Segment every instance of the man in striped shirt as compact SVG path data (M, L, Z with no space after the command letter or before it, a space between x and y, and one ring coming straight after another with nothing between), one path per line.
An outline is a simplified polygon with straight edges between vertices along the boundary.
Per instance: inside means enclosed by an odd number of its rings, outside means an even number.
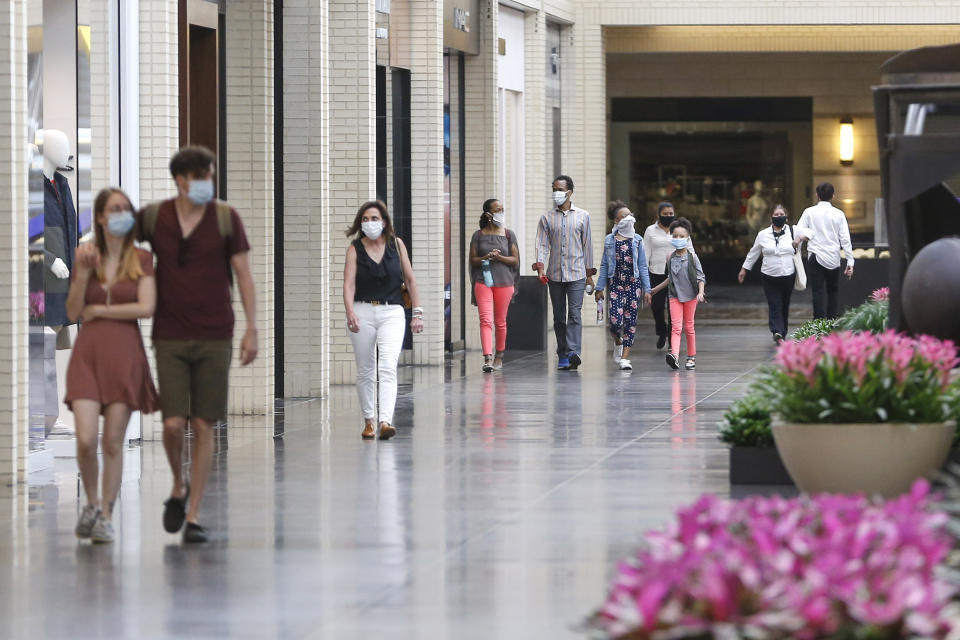
M556 207L542 216L539 222L536 237L537 261L534 266L542 282L548 285L553 310L559 370L577 369L581 362L581 340L582 334L581 309L586 285L593 287L593 276L596 272L593 261L590 217L588 212L572 205L573 181L569 176L559 175L553 183L553 200Z

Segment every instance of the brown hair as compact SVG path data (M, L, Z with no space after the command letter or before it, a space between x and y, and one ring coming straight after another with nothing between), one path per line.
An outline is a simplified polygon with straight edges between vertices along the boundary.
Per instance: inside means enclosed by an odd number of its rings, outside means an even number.
M621 200L614 200L609 203L607 209L607 213L608 217L611 221L615 219L616 215L620 209L625 208L629 209L628 205Z
M363 215L368 209L372 208L377 209L384 223L384 228L383 233L385 240L389 243L394 236L394 229L385 203L380 200L374 200L363 203L358 209L354 220L351 226L347 229L346 234L348 237L353 236L360 237L361 231L361 224Z
M95 232L95 242L101 256L107 256L106 235L103 226L99 221L100 216L104 215L107 202L113 194L120 194L126 201L130 212L134 211L133 205L126 193L118 188L109 187L101 190L95 198L93 210L93 224ZM125 237L117 272L117 280L127 279L136 280L141 277L143 273L134 243L134 237L136 233L136 225ZM103 270L103 260L96 269L96 276L101 283L106 281L106 276Z
M789 217L789 213L786 207L782 204L779 204L775 205L771 213L772 214L779 210L782 210L784 214L785 215Z
M677 228L684 228L688 232L688 236L692 235L692 226L689 220L684 217L680 217L670 224L669 230L671 233Z
M169 168L172 178L180 175L187 176L204 176L210 171L211 167L216 165L216 157L208 148L198 145L190 145L182 148L174 154L169 164Z

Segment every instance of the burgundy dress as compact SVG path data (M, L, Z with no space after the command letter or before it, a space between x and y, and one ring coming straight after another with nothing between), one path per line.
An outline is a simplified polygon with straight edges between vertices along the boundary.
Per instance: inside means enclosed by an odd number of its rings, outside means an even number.
M144 413L154 413L158 406L158 397L152 378L137 320L116 320L99 318L82 325L73 349L67 373L65 402L72 410L72 401L82 399L100 402L102 414L110 404L121 403ZM138 296L138 281L125 279L114 283L111 288L111 304L135 303ZM107 291L97 278L91 277L85 293L85 305L102 305L107 303ZM144 276L154 276L154 270L152 254L136 249Z

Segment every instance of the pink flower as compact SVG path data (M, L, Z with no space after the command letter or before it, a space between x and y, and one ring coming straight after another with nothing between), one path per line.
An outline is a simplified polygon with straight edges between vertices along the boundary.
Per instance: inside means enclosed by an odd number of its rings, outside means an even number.
M873 291L869 299L874 302L889 301L890 291L889 287L883 287L877 289Z

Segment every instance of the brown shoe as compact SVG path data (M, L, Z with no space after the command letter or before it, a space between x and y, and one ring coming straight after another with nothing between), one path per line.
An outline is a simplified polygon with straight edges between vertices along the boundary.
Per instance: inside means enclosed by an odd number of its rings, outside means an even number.
M372 422L366 422L365 427L361 434L362 439L367 440L374 439L376 435L376 431Z
M396 433L396 428L388 423L382 422L380 424L380 434L379 436L380 440L387 440L393 437Z

